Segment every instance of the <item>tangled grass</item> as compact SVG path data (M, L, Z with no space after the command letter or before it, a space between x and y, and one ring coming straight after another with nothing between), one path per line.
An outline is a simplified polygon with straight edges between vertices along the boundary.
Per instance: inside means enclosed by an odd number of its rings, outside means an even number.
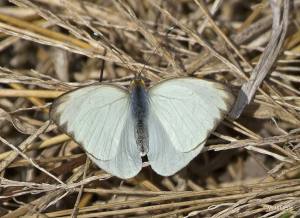
M130 217L295 217L300 214L300 88L300 39L299 18L300 2L287 0L235 1L212 1L194 0L169 1L147 0L143 1L125 0L112 1L90 0L12 0L0 2L0 141L1 202L0 213L1 217L37 216L46 217L102 217L107 216ZM103 69L103 81L127 86L135 72L143 72L150 85L164 78L179 76L192 76L200 78L207 78L227 84L236 98L235 104L228 116L210 137L203 152L184 169L173 176L164 178L156 174L146 166L139 175L132 179L123 181L106 173L90 163L82 149L67 136L58 131L57 127L49 121L48 113L52 100L66 91L98 81L101 66Z

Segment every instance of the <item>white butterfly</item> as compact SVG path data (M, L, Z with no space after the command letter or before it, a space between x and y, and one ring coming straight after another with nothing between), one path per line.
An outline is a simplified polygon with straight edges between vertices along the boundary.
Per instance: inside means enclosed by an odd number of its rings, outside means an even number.
M136 79L132 81L130 90L114 85L92 85L74 90L61 96L54 101L50 111L50 117L63 131L69 135L86 150L89 157L102 169L120 178L131 178L138 174L142 167L142 156L147 155L149 163L154 171L163 176L171 176L188 164L202 149L209 135L233 104L233 96L222 84L194 78L176 78L163 81L153 86L147 90L142 79Z

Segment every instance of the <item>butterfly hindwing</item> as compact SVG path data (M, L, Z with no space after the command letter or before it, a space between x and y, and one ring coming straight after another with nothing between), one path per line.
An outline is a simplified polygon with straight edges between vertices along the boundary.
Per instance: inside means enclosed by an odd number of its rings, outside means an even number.
M150 164L153 170L160 175L165 176L169 176L174 174L181 169L187 165L195 156L199 154L204 145L204 142L195 149L188 152L181 152L176 150L171 141L166 130L156 116L151 110L148 119L152 121L149 123L149 151L147 155Z
M96 159L90 155L89 156L99 167L108 172L121 178L126 179L136 176L142 167L142 161L140 153L138 149L134 135L134 122L131 116L131 113L129 113L122 132L121 134L120 143L115 157L110 160L104 160Z

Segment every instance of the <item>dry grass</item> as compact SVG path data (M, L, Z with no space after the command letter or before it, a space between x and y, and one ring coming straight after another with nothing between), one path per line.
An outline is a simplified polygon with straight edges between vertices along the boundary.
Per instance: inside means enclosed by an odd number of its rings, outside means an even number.
M183 217L295 217L300 214L300 75L300 32L299 1L280 0L242 1L203 1L199 0L181 1L125 1L35 0L9 0L0 2L0 143L1 201L0 214L4 217L34 216L57 217L101 217L105 216L126 217ZM49 106L54 98L71 89L93 83L99 76L102 60L105 60L104 81L127 86L134 72L142 71L152 84L164 78L182 75L212 79L227 84L237 98L236 103L228 117L210 137L204 151L183 170L172 177L164 178L157 175L147 166L136 178L125 181L110 176L89 162L80 147L59 131L48 119Z

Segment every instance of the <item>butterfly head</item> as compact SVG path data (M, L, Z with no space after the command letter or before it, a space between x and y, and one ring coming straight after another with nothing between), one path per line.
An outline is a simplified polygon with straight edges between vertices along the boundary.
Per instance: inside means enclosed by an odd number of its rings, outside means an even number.
M130 89L132 90L136 88L145 88L145 82L141 77L137 77L133 79L130 84Z

